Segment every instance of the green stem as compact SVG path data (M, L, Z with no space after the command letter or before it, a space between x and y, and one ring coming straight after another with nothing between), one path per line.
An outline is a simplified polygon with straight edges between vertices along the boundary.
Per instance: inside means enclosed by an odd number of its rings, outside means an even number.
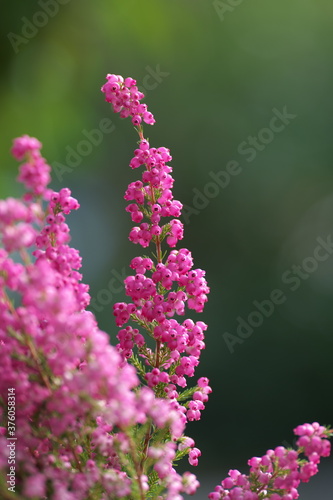
M141 500L145 500L145 494L142 487L141 478L140 480L142 473L143 475L143 467L144 459L139 463L136 456L136 448L134 444L130 435L124 431L129 439L130 449L131 454L133 462L137 477L137 481L139 489L140 499Z

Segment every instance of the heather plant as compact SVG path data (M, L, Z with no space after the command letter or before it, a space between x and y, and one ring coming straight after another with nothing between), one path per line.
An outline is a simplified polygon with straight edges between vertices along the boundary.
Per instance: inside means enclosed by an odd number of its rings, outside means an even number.
M8 198L0 203L0 498L5 499L62 500L151 499L182 500L182 494L194 494L200 484L193 473L177 474L175 467L177 462L187 456L190 466L196 466L201 453L192 438L186 435L186 423L200 419L211 390L208 379L203 377L190 384L200 360L207 324L186 317L189 311L202 312L209 292L204 270L196 268L189 249L176 247L183 236L181 217L182 204L172 197L173 182L170 151L164 147L152 147L144 135L143 126L155 124L154 116L141 101L144 96L138 89L134 79L109 74L102 88L106 100L122 118L130 117L138 136L138 144L130 163L132 169L143 169L140 179L130 183L125 193L126 209L135 225L129 233L129 240L145 250L130 262L132 273L123 281L128 301L114 304L118 344L111 347L108 335L99 329L95 317L89 310L89 287L82 282L81 259L78 251L70 246L70 233L65 217L80 206L67 187L55 192L49 188L51 169L41 154L41 142L26 135L14 140L12 154L20 163L18 181L24 185L25 193L21 199ZM298 438L296 450L278 447L248 461L251 470L247 476L234 469L208 497L212 500L297 499L297 487L317 472L320 458L329 455L331 431L317 423L298 426L294 431Z

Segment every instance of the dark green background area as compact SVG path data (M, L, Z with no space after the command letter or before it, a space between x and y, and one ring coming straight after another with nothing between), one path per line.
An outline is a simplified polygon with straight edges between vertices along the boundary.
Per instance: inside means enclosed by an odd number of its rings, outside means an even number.
M197 472L199 479L225 468L245 468L247 459L281 443L292 443L292 428L305 421L333 424L333 405L330 390L332 377L333 253L324 261L311 261L320 237L325 241L333 232L333 189L332 144L333 106L332 25L333 5L323 0L246 0L238 2L217 2L202 0L91 1L75 0L56 2L57 13L40 15L44 1L1 2L1 53L0 108L1 138L0 197L19 195L21 191L14 181L17 167L9 152L12 138L26 133L42 140L44 155L56 169L52 187L57 190L67 185L81 204L81 210L70 217L74 246L82 251L84 280L90 284L97 318L115 344L116 329L112 313L112 304L125 298L118 283L130 259L142 251L127 240L131 225L122 196L128 183L138 179L139 172L127 168L138 138L130 122L113 114L100 91L107 72L134 77L145 90L147 102L158 123L144 127L152 145L169 147L173 156L176 198L188 206L183 245L192 251L196 266L205 269L211 289L210 299L200 319L210 324L198 376L209 376L214 391L200 422L188 427L203 455ZM113 120L114 130L104 134L100 144L91 146L88 154L79 154L76 167L59 175L59 164L69 167L67 154L80 148L92 129L97 129L103 119ZM262 323L229 350L225 333L236 336L240 317L247 322L249 317ZM261 322L254 302L268 300L273 290L280 289L285 301L277 306L265 306L270 313ZM278 131L267 131L276 112L285 110L294 117ZM293 266L303 265L312 270L295 283ZM238 163L238 174L225 181L231 160ZM225 184L211 184L213 171ZM222 4L230 5L224 15Z

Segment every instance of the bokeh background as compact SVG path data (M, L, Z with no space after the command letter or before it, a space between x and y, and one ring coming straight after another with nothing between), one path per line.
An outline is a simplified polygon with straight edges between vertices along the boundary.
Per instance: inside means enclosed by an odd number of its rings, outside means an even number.
M245 471L247 459L281 443L293 444L292 430L298 423L317 421L333 425L332 379L333 257L329 244L333 229L333 194L332 139L333 105L332 25L333 5L325 0L238 0L154 0L138 1L83 0L19 0L1 3L0 155L0 196L19 195L21 190L15 183L17 165L9 153L12 138L27 133L43 141L43 154L54 167L53 189L69 186L82 205L80 211L71 216L73 245L82 251L84 280L91 285L92 305L102 328L109 332L112 343L117 342L111 304L124 298L120 284L130 259L141 252L127 240L131 223L124 209L123 191L139 174L127 167L138 138L130 123L114 115L99 90L108 72L136 78L158 123L145 129L152 144L172 149L176 198L187 204L184 245L192 250L197 267L206 269L211 291L209 303L200 318L210 325L198 376L209 376L214 392L200 422L192 424L188 431L204 454L196 471L204 487L196 498L205 498L230 467ZM332 467L327 460L323 474L302 490L301 499L332 499ZM281 290L282 303L268 308L267 317L259 316L257 304L269 299L274 289ZM88 134L106 119L114 123L100 137ZM319 238L326 243L325 260L313 259ZM238 323L250 320L259 326L243 326L243 339L237 332ZM225 176L232 161L238 175ZM212 184L212 172L222 180L220 186ZM89 137L95 137L95 144L81 145ZM284 113L282 121L271 119Z

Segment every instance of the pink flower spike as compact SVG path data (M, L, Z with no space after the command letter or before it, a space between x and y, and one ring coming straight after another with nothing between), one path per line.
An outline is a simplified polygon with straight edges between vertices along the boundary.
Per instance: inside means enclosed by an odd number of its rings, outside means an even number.
M25 135L22 136L17 138L13 142L13 146L11 150L12 155L19 161L23 160L27 152L39 151L42 147L42 144L36 138Z

